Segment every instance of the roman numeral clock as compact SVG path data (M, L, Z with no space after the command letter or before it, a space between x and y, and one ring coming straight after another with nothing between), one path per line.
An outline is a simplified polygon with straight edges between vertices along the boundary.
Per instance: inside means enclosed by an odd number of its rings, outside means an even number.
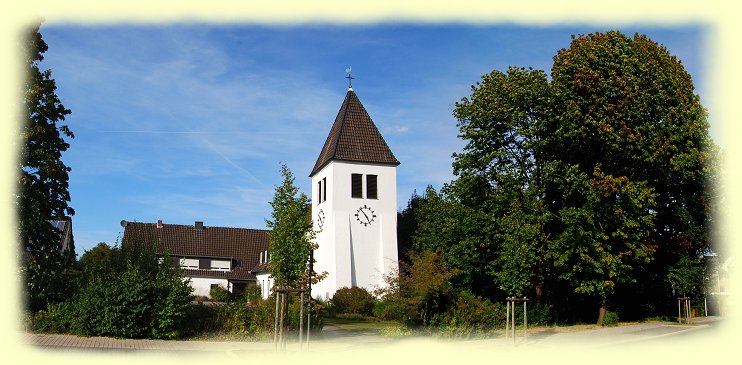
M316 273L326 271L329 276L312 287L312 296L318 298L331 298L337 289L344 287L363 287L370 290L385 286L384 277L397 269L397 248L396 229L397 219L396 169L399 163L351 86L348 90L322 149L310 174L312 181L312 214L318 248L314 253Z

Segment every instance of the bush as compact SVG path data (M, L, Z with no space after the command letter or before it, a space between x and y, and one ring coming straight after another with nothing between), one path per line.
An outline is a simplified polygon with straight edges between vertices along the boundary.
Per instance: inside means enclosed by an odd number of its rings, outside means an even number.
M219 285L214 285L210 290L210 297L213 301L222 302L228 302L232 300L232 294L225 288Z
M65 329L73 334L87 336L107 336L131 338L175 338L182 335L190 309L191 289L187 281L183 280L181 271L171 268L166 264L161 264L151 248L135 246L127 249L117 249L112 256L109 266L104 270L90 274L79 293L58 307L54 311L39 315L34 328L45 328L50 331Z
M38 311L31 316L31 329L34 331L46 333L69 333L72 323L74 319L74 315L67 301L62 303L54 304L50 304L47 310Z
M527 318L529 326L536 325L542 325L544 326L557 323L556 322L554 311L552 306L547 304L535 303L531 305L530 300L527 305Z
M506 311L503 305L498 303L493 303L488 300L469 293L462 293L455 300L451 308L435 315L431 322L439 327L446 336L467 338L472 336L484 334L488 333L505 321Z
M355 287L349 288L345 287L337 290L331 300L335 314L352 314L371 315L374 305L374 298L365 288Z
M605 326L614 326L618 324L619 320L618 314L616 312L608 311L607 311L604 316L602 325Z

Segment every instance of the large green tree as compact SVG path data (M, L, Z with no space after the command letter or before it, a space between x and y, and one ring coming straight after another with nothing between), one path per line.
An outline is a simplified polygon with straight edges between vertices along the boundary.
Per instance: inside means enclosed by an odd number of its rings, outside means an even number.
M627 222L644 221L648 213L653 215L653 225L642 224L634 228L633 243L630 237L622 238L623 242L653 246L655 261L630 275L643 275L640 286L664 284L668 268L676 264L680 258L689 254L699 254L709 247L709 231L711 200L707 183L712 177L715 147L709 137L705 112L695 92L691 78L681 63L662 46L641 35L629 37L615 31L574 37L569 48L560 50L555 57L552 70L550 111L544 120L544 158L575 168L584 175L592 176L597 168L604 176L623 181L623 186L633 186L634 192L653 204L639 207L630 214L628 210L623 210ZM594 204L584 199L567 199L564 187L553 186L546 199L554 212L567 207L581 209ZM602 209L627 200L620 192L605 195L592 209ZM661 295L647 300L662 300L668 291L667 285L641 291ZM600 225L616 218L603 216ZM565 231L569 225L564 225L557 234ZM636 232L642 226L645 232Z
M524 296L533 289L536 296L541 297L541 278L544 272L542 250L545 240L543 229L545 213L541 199L543 195L542 182L543 162L540 158L541 133L540 124L547 109L549 97L549 84L543 71L512 67L505 72L495 71L483 76L481 81L472 87L472 95L457 102L453 115L457 118L460 131L459 137L468 142L463 151L454 155L454 173L460 177L454 184L459 196L479 196L480 200L475 203L482 215L487 216L493 230L491 250L495 252L495 257L486 265L487 271L499 288L509 295Z
M682 64L663 47L643 36L628 37L616 31L574 37L569 47L557 52L549 81L543 71L511 67L505 72L493 71L472 87L472 95L458 102L454 111L462 139L467 143L462 152L454 155L454 172L458 178L444 188L446 194L420 205L421 222L413 239L417 248L442 248L451 264L454 250L470 258L486 253L485 262L471 260L461 268L465 279L467 272L484 272L506 295L545 295L551 300L577 296L578 301L599 304L599 322L606 310L608 301L625 304L625 308L640 306L638 301L671 302L669 281L676 280L678 268L688 267L686 257L696 257L710 247L710 230L713 189L706 189L714 178L716 149L709 137L704 109ZM621 292L635 292L628 301L619 297ZM426 212L426 203L436 208ZM477 230L461 229L469 224Z
M63 272L75 255L61 256L60 233L49 220L73 215L74 211L69 205L68 174L71 169L60 159L69 146L64 137L75 138L68 126L60 124L71 112L63 106L56 94L56 85L50 70L41 71L39 64L48 48L39 31L39 26L34 26L22 41L21 50L25 57L26 73L23 102L25 113L20 130L20 155L18 159L16 205L18 216L18 239L24 253L23 274L28 297L28 304L31 309L43 308L47 303L62 300L64 291Z
M308 212L310 201L306 194L299 192L299 188L295 186L293 174L286 165L281 165L281 174L283 178L282 184L276 187L273 199L270 203L273 209L272 220L266 220L267 225L271 230L269 234L269 251L270 255L269 268L277 286L298 287L302 278L306 277L310 255L313 245L314 232Z

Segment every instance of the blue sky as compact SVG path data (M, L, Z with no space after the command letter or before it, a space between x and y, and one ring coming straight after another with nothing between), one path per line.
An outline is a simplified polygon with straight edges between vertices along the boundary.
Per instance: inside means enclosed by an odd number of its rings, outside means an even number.
M618 29L627 34L644 33L678 57L692 76L702 102L711 96L704 56L708 54L705 27L694 25L659 27L541 26L383 23L372 25L319 25L284 26L184 23L164 25L85 26L44 24L40 31L50 47L41 68L51 68L58 87L57 94L71 113L66 122L77 136L62 159L73 169L70 176L75 241L78 256L99 242L116 243L120 220L190 224L199 219L207 225L264 229L275 185L280 183L279 163L286 163L295 175L298 187L310 194L310 173L347 90L345 68L353 66L354 89L401 164L398 168L398 206L403 207L415 189L422 192L429 183L437 188L452 179L451 156L465 145L457 136L456 120L451 115L454 103L469 94L470 88L485 73L517 65L549 71L556 51L569 45L571 35ZM711 110L710 120L714 137L714 116Z

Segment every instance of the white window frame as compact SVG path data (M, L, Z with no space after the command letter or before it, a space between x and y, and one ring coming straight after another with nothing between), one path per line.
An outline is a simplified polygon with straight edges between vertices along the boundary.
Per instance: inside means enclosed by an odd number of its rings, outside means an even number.
M199 259L195 258L181 258L179 262L179 264L181 268L190 269L199 269Z
M231 267L231 260L230 260L211 259L211 270L214 271L230 271Z

